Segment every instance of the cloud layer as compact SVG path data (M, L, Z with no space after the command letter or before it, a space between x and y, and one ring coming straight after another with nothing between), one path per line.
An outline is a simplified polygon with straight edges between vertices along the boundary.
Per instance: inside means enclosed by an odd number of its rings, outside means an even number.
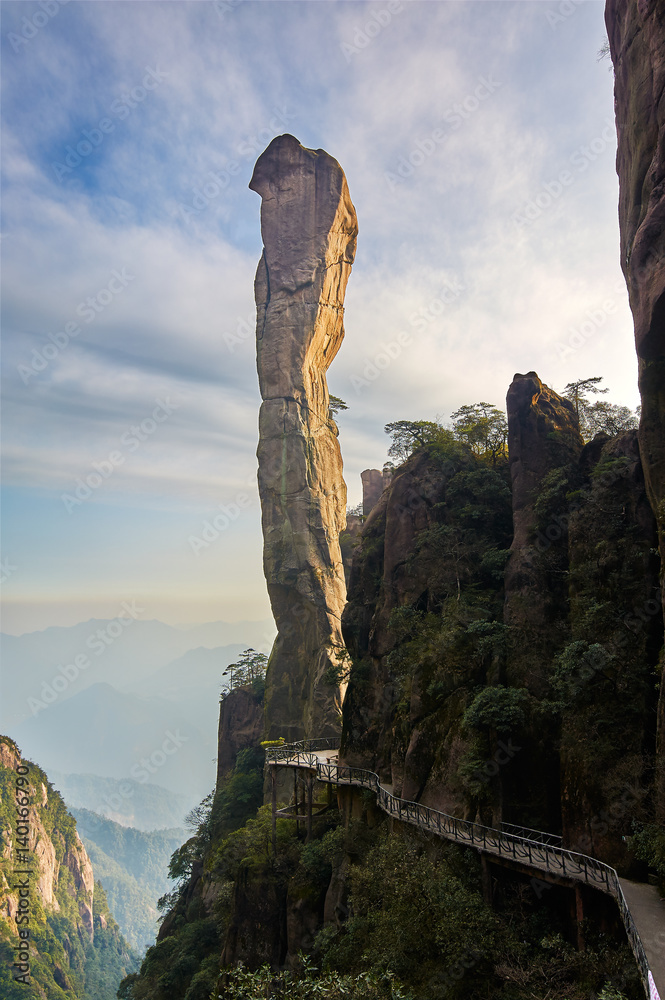
M574 378L603 375L616 403L638 404L630 316L618 262L617 191L611 72L595 58L603 39L602 3L586 2L557 21L558 4L517 2L184 2L58 4L6 3L3 9L3 134L4 538L8 630L56 623L69 603L72 616L135 594L172 620L255 617L267 614L254 469L258 404L253 337L253 275L261 251L258 198L247 187L255 159L276 133L293 132L307 147L328 149L344 167L361 226L357 259L347 292L346 340L329 375L330 390L350 403L338 422L351 503L360 500L359 471L381 466L386 456L385 422L403 418L445 418L461 404L482 399L501 405L513 373L533 369L558 390ZM240 512L207 550L195 553L188 541L221 506ZM81 500L91 474L102 480Z

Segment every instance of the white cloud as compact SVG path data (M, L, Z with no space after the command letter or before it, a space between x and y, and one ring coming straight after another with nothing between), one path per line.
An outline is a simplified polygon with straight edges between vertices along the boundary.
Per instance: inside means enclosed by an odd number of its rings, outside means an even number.
M58 507L61 490L113 447L134 421L146 419L160 394L180 391L184 404L117 470L77 521L103 524L109 510L121 511L132 543L124 552L126 578L143 577L146 560L163 567L165 545L182 586L203 596L215 574L194 581L185 548L174 550L139 512L167 510L184 520L168 534L183 539L207 510L232 498L254 476L258 397L253 341L253 277L260 252L259 199L246 188L257 152L283 130L336 156L346 171L360 226L358 254L347 292L346 341L329 374L331 389L351 405L338 419L350 500L359 500L359 472L383 463L389 443L381 428L392 419L443 416L464 403L483 398L501 404L514 371L534 369L558 389L575 377L602 374L618 403L637 404L630 318L618 268L617 187L611 144L583 170L571 166L571 156L600 135L612 113L611 76L594 61L603 33L601 4L586 4L554 32L547 22L543 3L406 3L362 50L347 59L342 49L385 3L254 3L247 0L220 19L212 3L68 4L20 55L5 52L4 217L3 222L6 482ZM16 371L49 343L47 336L79 318L78 305L107 287L113 271L126 267L135 278L26 386ZM242 572L245 590L264 594L257 507L252 524L224 544L227 578ZM30 504L10 510L31 573L57 549L58 516L30 542ZM94 559L86 559L83 527L68 536L82 585L97 588L117 556L98 533ZM59 183L51 163L107 115L115 128ZM514 216L565 169L573 170L574 182L528 226L516 227ZM559 344L610 296L618 305L574 353L561 360ZM353 382L403 330L413 337L398 356L356 393ZM123 119L111 107L140 85L147 66L167 74ZM411 157L418 165L392 189L385 176ZM446 283L464 288L440 311L434 306ZM458 104L465 112L456 128L444 116ZM16 3L10 11L13 24L32 6ZM491 84L476 108L474 98L482 79ZM238 607L231 584L219 599ZM412 318L423 308L432 317L418 326ZM224 177L215 193L211 170ZM431 148L437 127L447 136Z

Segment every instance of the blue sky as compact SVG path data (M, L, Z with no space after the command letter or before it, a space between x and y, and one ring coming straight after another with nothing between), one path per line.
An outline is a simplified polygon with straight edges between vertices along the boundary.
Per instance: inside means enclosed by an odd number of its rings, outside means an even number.
M263 618L269 614L261 563L260 513L255 483L258 395L253 336L253 277L261 250L258 196L247 189L254 162L273 136L285 132L338 158L346 173L359 221L358 253L346 295L346 339L329 374L330 389L350 405L338 420L350 503L360 500L360 471L384 464L388 443L382 425L395 419L446 419L459 405L483 399L502 407L513 373L533 369L558 391L573 379L602 374L614 403L638 405L631 319L619 264L612 73L596 56L605 36L602 3L518 2L236 2L87 2L2 4L3 527L4 631L18 632L117 614L122 600L139 598L150 616L172 623ZM218 515L205 548L191 544Z

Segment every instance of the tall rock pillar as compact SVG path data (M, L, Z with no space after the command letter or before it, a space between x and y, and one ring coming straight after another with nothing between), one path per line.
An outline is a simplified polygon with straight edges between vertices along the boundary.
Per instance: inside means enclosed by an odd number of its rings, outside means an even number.
M527 686L536 697L544 697L548 692L548 666L554 651L566 641L561 631L561 622L567 619L567 509L564 489L557 490L555 483L545 484L546 477L558 470L562 477L576 464L583 446L578 419L572 403L543 384L535 372L515 375L507 395L509 461L512 484L514 536L505 574L505 621L520 636L508 659L508 679L510 684ZM544 488L554 495L547 509L538 511L536 503Z
M258 477L264 540L264 570L278 633L269 660L266 693L266 730L269 738L300 739L340 732L340 685L334 681L343 663L344 646L339 623L347 595L338 536L346 521L346 492L336 425L330 413L326 373L343 340L343 300L356 246L357 220L343 170L325 150L308 150L289 134L275 138L257 161L249 187L262 197L261 228L264 247L255 280L257 312L257 363L262 401L259 418Z

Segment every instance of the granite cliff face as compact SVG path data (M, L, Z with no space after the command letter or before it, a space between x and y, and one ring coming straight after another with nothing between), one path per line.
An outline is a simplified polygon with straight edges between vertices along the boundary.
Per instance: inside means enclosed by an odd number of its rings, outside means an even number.
M577 489L568 493L569 613L570 640L556 668L556 695L562 700L560 748L562 830L566 843L625 870L631 863L625 839L633 833L632 820L645 821L652 815L657 699L654 672L663 638L658 582L659 560L656 554L656 525L646 492L636 430L611 438L601 434L584 447L577 469Z
M447 450L429 449L415 454L399 468L364 524L360 549L353 562L348 602L343 615L343 632L353 663L344 707L343 756L345 763L372 768L394 787L395 793L459 815L474 816L479 806L478 797L468 793L464 778L475 752L472 737L462 732L462 716L478 688L496 675L497 662L486 642L481 651L474 637L474 628L479 621L497 622L502 613L502 586L494 584L493 558L502 564L510 541L510 496L505 475L484 467L460 446Z
M567 538L567 520L560 518L540 527L534 507L545 479L553 470L571 467L577 460L583 446L578 419L572 403L558 395L541 382L534 371L524 375L516 374L507 394L509 463L512 487L513 539L505 576L505 621L508 626L519 626L528 642L512 651L509 659L507 676L510 683L525 684L535 695L543 697L547 690L546 664L551 659L552 649L561 646L563 637L558 633L557 623L566 600Z
M249 187L262 196L261 225L264 248L255 279L257 311L257 362L262 403L259 420L258 473L264 540L264 570L278 633L269 662L266 693L266 727L268 736L290 740L339 732L339 685L334 682L344 659L340 623L346 592L338 534L345 527L346 491L335 422L330 415L326 373L343 340L343 299L355 252L357 221L342 168L326 151L305 149L292 135L277 136L258 160Z
M239 751L258 747L262 738L264 724L263 707L263 700L261 692L254 693L249 687L238 687L221 701L218 729L217 779L216 786L221 788L224 778L233 770Z
M17 976L27 976L17 986L27 998L62 995L60 989L74 1000L92 997L111 1000L122 977L133 969L136 962L110 914L101 884L95 885L92 866L73 819L41 769L22 758L16 745L6 737L0 737L0 960L0 995L15 996ZM25 948L21 967L13 966L20 941ZM16 824L16 807L26 810L23 827Z
M353 564L342 629L353 661L345 705L342 755L346 763L375 769L402 796L495 825L504 821L562 833L567 845L628 869L634 864L625 847L632 821L649 820L655 758L656 700L653 672L662 642L655 521L648 501L635 431L583 445L573 407L531 374L516 376L508 392L509 464L492 470L465 450L425 448L403 463L363 526L360 546Z
M618 140L617 169L619 180L619 217L621 244L621 265L626 279L633 318L642 404L639 434L640 452L648 495L658 523L662 585L665 562L665 98L665 11L659 0L607 0L605 16L615 76L615 104ZM664 663L659 712L659 746L660 766L658 816L661 822L665 822L665 667Z

